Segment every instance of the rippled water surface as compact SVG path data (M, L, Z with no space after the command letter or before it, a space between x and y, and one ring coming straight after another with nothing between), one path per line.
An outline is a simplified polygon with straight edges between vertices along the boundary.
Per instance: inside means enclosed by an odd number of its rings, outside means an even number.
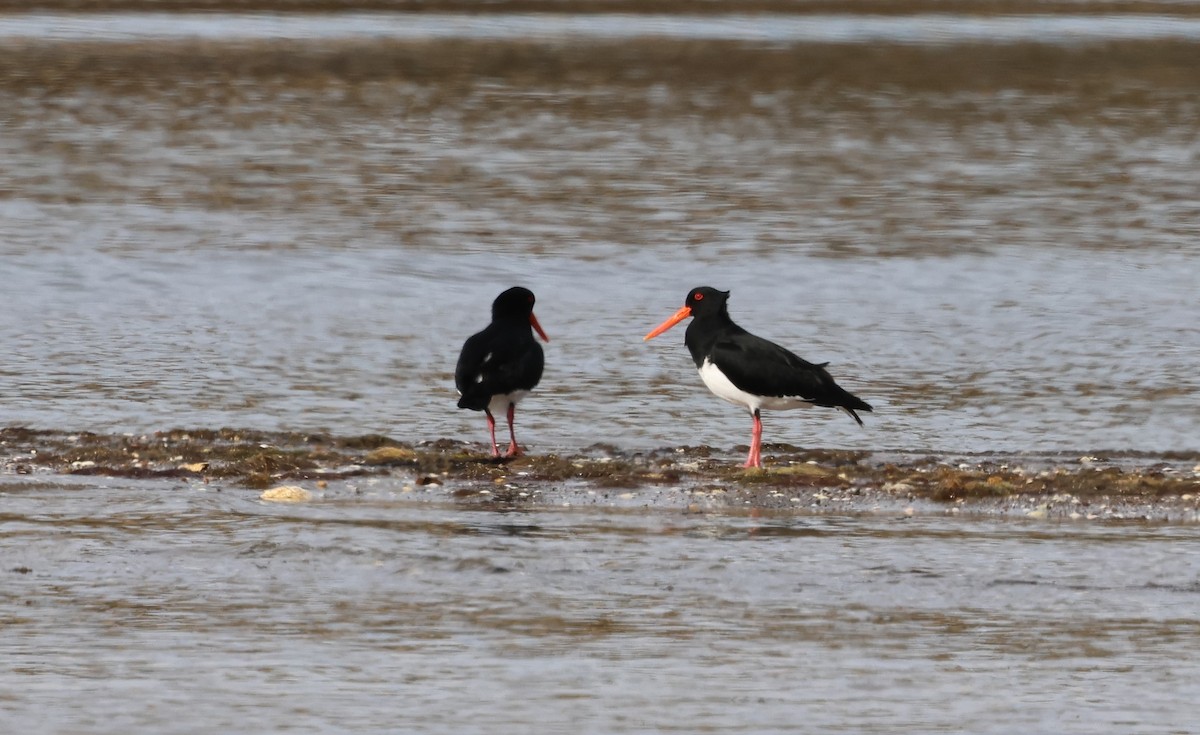
M1198 576L1195 527L1059 525L892 516L818 517L571 509L501 512L400 500L384 485L332 492L314 506L273 508L234 490L3 484L3 570L0 716L11 732L183 732L210 731L382 732L964 732L1188 732L1195 692Z
M518 429L531 452L575 451L601 441L625 450L707 444L726 450L748 441L749 419L704 391L677 330L646 344L640 339L700 284L731 290L734 319L829 369L876 408L863 429L834 411L767 415L766 441L910 453L1197 450L1200 429L1197 235L1200 218L1200 88L1193 31L1159 34L1160 20L1116 27L1102 18L1073 40L996 19L970 24L894 19L891 37L838 35L876 19L805 19L805 25L678 19L654 40L608 16L619 32L583 34L580 19L495 18L504 33L341 33L317 16L265 21L213 15L208 39L160 17L85 18L0 18L0 255L7 286L0 322L3 423L68 432L149 432L179 426L386 434L402 441L485 438L480 415L455 410L452 369L463 339L486 324L492 297L517 282L536 290L538 317L550 336L544 382L518 412ZM1193 730L1200 575L1191 525L987 521L880 512L845 516L679 508L457 505L435 486L406 493L407 475L332 483L308 506L269 506L236 485L16 474L11 462L0 476L0 732L1066 732L1179 733ZM223 27L250 29L223 44Z
M730 289L734 319L830 369L845 386L878 407L864 430L830 412L769 416L767 438L790 443L925 451L1194 450L1200 426L1197 236L1200 144L1193 46L1146 41L1104 47L994 44L930 47L629 41L563 46L500 41L234 44L227 49L178 41L85 45L50 41L17 47L5 69L0 252L14 294L0 315L6 422L52 428L139 431L182 425L381 432L407 439L482 436L480 417L453 409L452 367L463 339L487 323L491 298L515 282L534 288L550 342L544 384L522 407L521 423L531 446L558 450L603 441L623 446L746 442L748 419L703 391L682 344L682 328L644 345L640 339L698 284Z

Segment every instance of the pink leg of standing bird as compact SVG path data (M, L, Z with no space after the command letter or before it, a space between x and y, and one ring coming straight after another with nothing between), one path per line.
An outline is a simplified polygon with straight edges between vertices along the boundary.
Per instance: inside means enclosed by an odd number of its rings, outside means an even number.
M509 403L507 414L507 419L510 436L510 444L505 456L512 457L522 456L523 452L517 443L515 436L514 426L515 404Z
M495 421L493 416L489 409L485 409L486 418L488 423L491 440L492 456L495 457L499 457L500 455L495 435Z
M753 419L752 440L749 452L744 468L761 467L761 441L762 427L759 410L755 410L752 414Z

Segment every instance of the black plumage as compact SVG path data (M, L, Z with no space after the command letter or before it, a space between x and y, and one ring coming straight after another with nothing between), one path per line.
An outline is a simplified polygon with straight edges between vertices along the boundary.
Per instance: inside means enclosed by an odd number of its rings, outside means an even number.
M533 313L535 296L529 289L514 286L502 293L493 301L491 322L488 327L468 338L464 344L455 369L455 383L460 395L457 405L461 408L484 411L488 420L493 456L500 456L495 437L494 412L506 413L511 440L507 456L517 456L523 452L516 441L513 426L515 405L539 383L544 369L544 352L533 335L534 329L545 341L549 341Z
M862 426L858 411L871 412L872 406L839 386L826 369L827 363L813 364L774 343L750 333L732 321L728 313L727 304L729 293L708 287L698 287L689 292L683 307L645 338L650 340L689 316L693 318L685 333L685 343L704 381L713 393L726 400L746 407L753 416L754 427L747 467L761 466L760 448L761 442L760 409L784 409L812 406L840 408Z

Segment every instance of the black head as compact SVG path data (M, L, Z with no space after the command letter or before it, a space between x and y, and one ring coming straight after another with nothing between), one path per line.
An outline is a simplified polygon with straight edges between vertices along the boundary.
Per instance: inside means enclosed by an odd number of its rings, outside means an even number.
M549 342L549 339L541 327L533 312L535 297L531 290L521 287L513 287L501 293L495 300L492 307L492 318L493 322L512 319L528 323L544 341Z
M730 292L717 290L711 287L698 287L691 290L685 300L685 306L690 310L690 314L694 317L700 317L720 313L725 311Z
M698 287L690 291L683 306L669 318L645 336L643 340L649 340L661 334L685 319L693 317L703 320L716 316L728 321L726 309L726 303L730 292L717 290L710 287Z
M528 289L519 286L510 288L501 293L494 301L492 307L492 314L493 320L503 318L511 318L515 317L527 319L532 314L535 301L534 293Z

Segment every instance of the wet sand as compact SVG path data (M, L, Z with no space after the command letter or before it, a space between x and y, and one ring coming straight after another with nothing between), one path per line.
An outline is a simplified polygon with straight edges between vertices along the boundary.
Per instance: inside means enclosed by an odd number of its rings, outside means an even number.
M1028 95L1057 93L1063 97L1043 114L1063 115L1070 121L1085 108L1093 112L1112 107L1139 108L1176 99L1176 106L1200 84L1189 72L1196 44L1185 40L1155 39L1057 45L1031 42L932 45L881 43L864 46L848 43L758 44L702 38L693 40L651 37L611 40L599 38L571 44L540 40L438 39L422 40L265 40L198 41L183 39L130 43L114 40L43 43L35 39L11 39L0 62L0 90L39 96L88 88L121 96L156 92L164 104L183 103L187 94L237 93L241 84L252 80L270 85L263 93L294 87L298 92L358 85L387 80L437 85L440 96L429 99L428 105L451 105L489 79L517 88L563 85L562 94L583 101L611 86L628 87L631 94L660 85L709 90L717 96L714 107L685 100L632 98L607 115L635 118L652 111L668 115L679 112L663 103L688 104L690 111L715 118L727 117L744 104L747 115L764 106L751 104L752 93L788 91L807 97L829 95L824 104L856 110L854 92L901 91L924 95L1008 90ZM990 110L980 100L974 108L947 98L912 99L907 114L957 116L966 124ZM387 98L364 96L360 93L348 99L357 115L380 113ZM565 110L575 116L596 116L603 109L586 106ZM534 106L534 99L506 98L506 107ZM877 100L857 99L857 110L869 111ZM1174 124L1172 104L1159 124ZM1152 123L1157 116L1123 122Z
M802 513L921 513L1007 516L1063 520L1137 520L1192 523L1200 520L1200 453L1075 456L1000 456L918 457L860 451L803 449L786 445L765 445L765 469L743 470L735 454L745 448L673 447L631 452L600 444L572 454L529 454L515 458L491 458L481 446L448 439L412 444L376 434L352 437L242 430L176 430L140 436L29 430L9 427L0 431L5 473L38 477L60 475L131 480L162 480L237 490L261 490L279 486L302 486L315 498L352 496L367 487L402 501L469 503L492 509L568 506L653 507L691 512L795 511Z

